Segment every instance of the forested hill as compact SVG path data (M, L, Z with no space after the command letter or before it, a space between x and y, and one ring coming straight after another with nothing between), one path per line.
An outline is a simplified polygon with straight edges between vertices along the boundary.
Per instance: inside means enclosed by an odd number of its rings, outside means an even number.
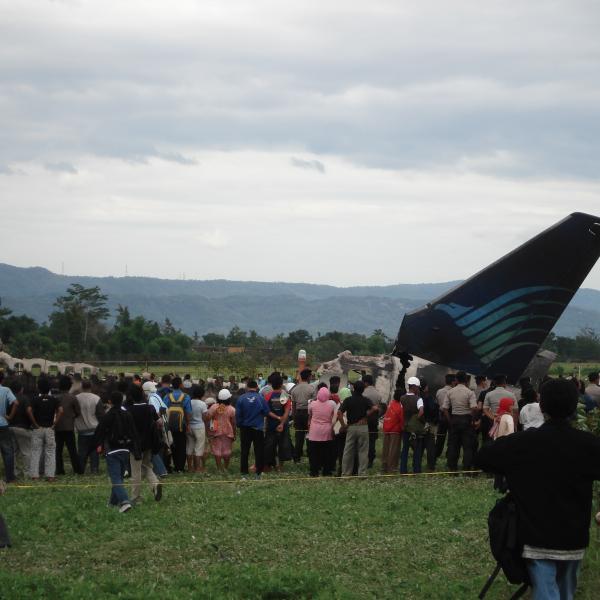
M226 280L168 280L145 277L92 277L59 275L42 268L20 268L0 263L0 294L2 305L12 309L15 314L25 314L43 323L53 309L53 303L73 282L88 287L98 286L109 298L111 314L118 305L128 306L132 315L140 315L162 323L167 316L174 325L187 333L228 332L234 325L269 336L304 328L313 334L336 330L369 334L377 328L395 337L404 313L426 303L460 282L405 284L340 288L332 286L298 283L230 281ZM555 328L556 335L575 336L584 326L600 330L600 290L581 289Z

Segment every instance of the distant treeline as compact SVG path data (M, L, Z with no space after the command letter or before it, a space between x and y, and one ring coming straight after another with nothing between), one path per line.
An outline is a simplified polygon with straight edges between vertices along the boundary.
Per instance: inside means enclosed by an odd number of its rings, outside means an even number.
M65 295L57 298L47 323L40 324L28 316L14 315L10 309L0 307L0 338L6 350L15 357L41 357L59 361L124 361L129 360L152 361L177 361L206 360L229 363L256 363L276 361L293 364L299 347L305 349L313 361L329 360L345 349L357 354L377 354L391 351L393 341L380 330L376 330L369 336L334 331L312 336L308 331L301 329L269 338L252 331L246 332L235 326L226 334L212 333L188 335L173 326L168 318L161 324L141 316L132 316L127 306L118 306L114 326L108 327L105 322L110 313L106 305L108 298L98 287L86 288L78 284L72 284ZM244 352L229 353L243 348Z
M250 367L272 361L293 365L298 348L306 349L313 362L330 360L343 350L349 350L354 354L378 354L391 351L394 342L379 328L370 335L333 331L313 336L307 330L301 329L270 338L260 335L255 331L246 332L235 326L227 334L211 333L188 335L173 326L168 318L161 324L139 316L132 316L126 306L118 306L115 324L111 328L105 324L110 312L107 307L108 297L97 287L87 288L73 283L64 295L57 298L47 323L40 324L28 316L14 315L10 309L0 307L0 336L5 350L15 357L41 357L59 361L124 361L128 360L151 361L181 361L206 360L226 366ZM600 336L594 329L584 329L574 339L550 334L543 347L555 351L561 361L600 361ZM233 353L229 351L241 349L245 352Z

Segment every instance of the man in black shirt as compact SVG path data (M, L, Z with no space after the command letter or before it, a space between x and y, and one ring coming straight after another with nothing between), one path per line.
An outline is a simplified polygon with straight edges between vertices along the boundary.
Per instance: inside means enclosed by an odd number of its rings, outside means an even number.
M353 394L344 400L338 411L338 418L347 433L342 462L342 475L352 475L355 452L355 448L358 448L358 476L366 475L368 466L369 433L368 428L368 418L377 411L378 407L374 406L371 400L363 396L364 384L361 380L353 384Z
M54 431L55 424L62 414L62 408L57 397L50 395L50 381L41 377L38 381L38 393L32 400L27 412L32 424L32 443L30 471L32 479L39 479L39 467L42 449L44 453L44 473L48 481L54 481L56 464L56 445Z
M493 444L483 447L475 458L475 466L505 476L518 508L518 532L520 540L524 545L522 556L526 559L535 598L573 598L579 566L589 542L589 532L592 504L593 480L600 480L600 437L573 428L569 420L577 408L578 396L576 388L568 380L549 380L541 389L540 408L548 419L543 425L497 439Z

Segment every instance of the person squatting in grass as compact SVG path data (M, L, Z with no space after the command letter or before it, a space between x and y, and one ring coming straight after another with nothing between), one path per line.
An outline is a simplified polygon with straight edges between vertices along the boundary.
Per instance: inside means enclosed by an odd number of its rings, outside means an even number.
M227 389L222 389L218 392L217 399L217 403L211 406L207 413L207 417L210 423L208 433L211 440L211 451L215 459L217 469L221 472L228 470L230 462L233 442L236 437L236 432L235 409L230 404L232 393Z
M577 408L578 394L574 385L569 380L560 379L547 381L541 388L540 407L547 420L543 425L502 437L481 449L475 458L474 466L504 477L517 506L518 520L518 537L523 546L522 555L526 560L533 590L533 600L570 600L574 597L579 569L588 544L594 480L600 480L600 438L590 433L575 429L569 421Z
M123 397L120 392L116 391L111 393L109 402L110 408L100 421L96 430L94 441L99 454L104 452L108 472L112 487L110 497L108 502L109 506L119 507L119 511L123 513L129 511L132 507L127 491L124 485L124 474L128 467L131 452L135 460L141 461L142 455L139 449L139 442L132 415L122 406Z

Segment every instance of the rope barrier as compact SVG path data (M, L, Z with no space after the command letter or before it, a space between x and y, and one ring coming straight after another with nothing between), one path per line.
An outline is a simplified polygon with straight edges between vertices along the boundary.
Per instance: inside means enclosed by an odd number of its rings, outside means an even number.
M271 478L262 476L258 479L254 478L218 479L208 479L171 481L159 481L164 486L209 485L236 484L258 484L302 481L303 482L351 480L382 479L398 479L407 477L448 476L453 476L481 474L480 470L472 470L468 471L444 471L413 473L402 473L359 475L326 476L316 477L307 476L285 477L277 477ZM104 483L40 483L34 484L10 484L9 489L41 489L45 490L62 488L75 489L73 488L87 489L113 487L110 482ZM132 480L119 484L113 485L120 486L132 485ZM140 485L148 483L145 479L140 481Z

